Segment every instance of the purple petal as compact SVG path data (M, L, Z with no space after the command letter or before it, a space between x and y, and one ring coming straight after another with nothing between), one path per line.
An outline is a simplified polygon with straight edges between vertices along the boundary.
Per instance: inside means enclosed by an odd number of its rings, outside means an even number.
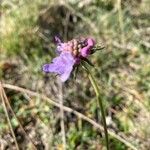
M60 43L57 45L56 52L58 54L60 54L65 48L67 44L65 43Z
M67 68L66 71L62 74L60 76L61 81L64 82L70 77L71 72L73 68L73 66L69 67L68 66L68 70Z
M54 40L57 45L56 52L59 56L60 54L64 49L66 45L66 43L63 43L59 37L57 35L56 37L55 35Z
M54 41L57 45L58 44L62 43L61 39L57 36L54 37Z
M88 38L87 41L87 46L83 47L81 50L81 54L83 57L87 57L90 53L91 49L94 47L95 43L95 42L92 38Z
M56 74L60 75L60 77L63 83L64 82L69 78L69 77L73 68L74 63L75 65L75 60L73 56L72 56L70 52L62 52L59 57L54 58L51 64L45 64L43 67L43 71L45 72L49 72L58 73Z
M91 38L88 38L87 40L88 46L93 47L95 44L95 40Z
M89 54L90 50L89 46L87 46L81 49L81 54L83 57L87 57Z

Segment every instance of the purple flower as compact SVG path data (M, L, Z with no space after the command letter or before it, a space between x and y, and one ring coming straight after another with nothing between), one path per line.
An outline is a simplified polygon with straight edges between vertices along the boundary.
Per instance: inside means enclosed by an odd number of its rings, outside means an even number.
M49 72L58 74L59 75L62 82L64 82L69 78L72 71L75 66L75 65L79 64L82 59L87 58L90 54L92 49L95 45L95 41L91 38L83 39L85 38L76 39L70 40L72 41L64 42L64 43L57 37L55 37L55 41L57 45L56 52L59 55L51 61L53 62L49 64L45 64L43 67L43 71L47 73Z
M45 64L43 67L43 71L48 72L53 72L58 74L59 75L60 75L61 80L64 82L68 79L70 75L72 70L75 63L75 61L70 52L64 52L62 53L58 56L59 57L54 58L51 64Z

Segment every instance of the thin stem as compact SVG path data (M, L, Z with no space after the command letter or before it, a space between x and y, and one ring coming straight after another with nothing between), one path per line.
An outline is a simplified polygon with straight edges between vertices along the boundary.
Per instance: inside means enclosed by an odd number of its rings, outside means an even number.
M63 85L61 81L59 80L61 79L58 79L59 89L60 93L59 91L59 100L60 104L61 108L60 106L60 110L61 124L60 122L61 127L62 137L63 146L63 150L66 150L66 137L65 132L64 117L63 102Z
M103 125L104 127L105 139L107 150L109 150L109 142L107 128L106 120L105 115L104 107L101 99L99 87L98 86L95 79L90 71L86 65L86 70L88 74L88 76L91 82L93 87L96 94L97 99L99 107L101 112Z

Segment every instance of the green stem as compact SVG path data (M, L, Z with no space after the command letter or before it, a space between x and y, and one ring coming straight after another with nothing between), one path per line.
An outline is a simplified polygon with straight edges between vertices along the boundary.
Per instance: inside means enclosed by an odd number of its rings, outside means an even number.
M100 93L100 91L95 79L90 71L87 66L84 65L84 67L85 67L88 74L88 76L90 80L96 94L97 99L99 107L101 112L103 125L104 127L105 139L107 150L109 150L109 142L107 128L105 115L104 108L101 98Z

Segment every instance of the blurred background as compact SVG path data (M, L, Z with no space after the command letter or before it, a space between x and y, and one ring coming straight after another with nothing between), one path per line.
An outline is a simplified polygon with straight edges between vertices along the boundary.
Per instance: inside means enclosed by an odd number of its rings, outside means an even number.
M104 45L106 48L94 54L89 58L96 68L91 71L95 77L101 89L101 97L105 105L106 111L106 118L109 130L119 136L139 150L150 150L150 0L81 0L56 0L2 0L0 8L0 40L1 44L0 51L0 79L3 83L6 96L5 96L1 86L1 93L3 93L0 103L0 149L16 149L15 142L9 127L4 110L3 100L7 101L7 111L9 115L10 122L15 133L16 141L21 149L33 149L34 145L39 150L63 150L60 123L60 117L59 108L52 103L45 102L46 97L40 95L44 95L59 104L59 85L55 76L51 74L46 74L42 72L42 65L51 61L54 56L56 47L53 41L54 35L60 35L64 41L70 40L73 38L82 36L87 37L91 36L96 40L98 45ZM64 116L66 140L67 150L100 150L105 149L105 145L103 133L100 129L95 128L95 126L72 112L65 111ZM63 93L64 105L77 111L96 122L98 122L98 114L95 94L85 71L80 67L76 79L69 79L63 87ZM114 137L110 136L110 144L111 150L129 150L134 149ZM23 91L19 91L19 87L21 87L40 94L35 94ZM20 126L21 124L25 132L24 133ZM99 123L101 124L101 117Z

